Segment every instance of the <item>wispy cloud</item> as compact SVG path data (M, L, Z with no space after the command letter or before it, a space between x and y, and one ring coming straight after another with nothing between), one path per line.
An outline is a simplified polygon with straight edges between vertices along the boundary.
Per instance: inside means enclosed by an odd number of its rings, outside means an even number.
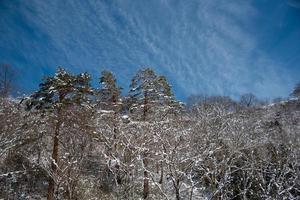
M261 97L287 95L288 91L295 80L285 63L278 62L261 46L263 35L270 34L256 28L258 20L266 17L256 6L253 1L244 0L223 2L218 0L202 1L169 1L165 0L157 1L63 1L58 0L46 1L33 0L20 3L8 3L10 10L16 11L26 26L20 28L20 24L9 23L2 21L1 24L10 25L4 30L5 34L11 33L9 43L2 45L7 46L12 45L14 49L21 48L16 54L21 54L21 58L27 59L35 66L45 66L53 71L56 65L61 65L69 67L74 71L88 70L97 76L105 68L112 70L119 78L121 84L127 85L130 78L140 66L152 66L160 73L164 74L170 79L180 97L195 93L221 94L235 96L247 92L253 92ZM27 34L13 42L19 29ZM288 1L289 5L294 5L295 1Z
M147 13L148 17L139 17L143 9L134 7L129 12L132 14L126 18L132 23L134 22L138 24L136 31L143 34L143 40L146 45L145 49L149 48L158 65L162 67L160 70L172 75L172 77L176 84L185 94L200 93L222 94L236 96L242 93L249 92L255 93L261 97L276 96L286 93L286 85L290 84L289 71L279 63L273 62L266 52L261 51L257 43L259 42L252 30L250 31L249 26L253 27L255 21L260 17L259 13L250 1L232 1L223 5L218 1L202 1L202 3L196 2L188 4L181 2L177 4L163 2L159 7L168 13L162 15L157 19L157 12Z

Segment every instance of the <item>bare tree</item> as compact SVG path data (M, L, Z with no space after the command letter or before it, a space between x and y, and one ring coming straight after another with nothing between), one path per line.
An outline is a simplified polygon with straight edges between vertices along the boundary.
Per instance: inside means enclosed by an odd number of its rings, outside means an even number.
M0 96L5 97L7 97L12 91L14 87L15 72L12 68L11 65L7 64L0 64Z
M21 199L39 194L39 198L58 199L186 199L193 200L198 199L223 200L232 199L242 200L257 199L285 199L298 200L300 195L300 110L298 98L293 98L264 106L258 106L253 95L244 95L243 106L238 105L228 97L215 96L199 98L197 103L186 110L181 110L180 104L176 102L165 77L156 75L151 69L141 70L133 80L131 87L131 101L126 108L115 78L110 72L104 72L101 80L102 86L98 92L99 96L90 96L95 94L89 84L89 77L86 73L75 76L60 69L54 77L49 77L41 84L41 88L26 101L31 109L27 111L12 98L0 98L0 198L9 199ZM40 187L34 183L41 181Z
M257 105L258 101L257 97L254 94L250 93L246 93L248 94L243 94L240 99L240 103L241 105L249 108L249 107L253 107Z

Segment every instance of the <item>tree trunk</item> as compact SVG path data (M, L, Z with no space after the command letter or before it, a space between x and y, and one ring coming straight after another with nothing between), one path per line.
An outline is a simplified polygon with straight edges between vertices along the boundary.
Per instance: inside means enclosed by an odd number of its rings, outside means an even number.
M143 194L143 198L146 199L147 199L147 198L149 194L149 177L147 169L148 165L147 153L145 151L143 159L144 171L144 181Z
M148 165L148 157L147 159L148 153L146 152L145 151L143 157L144 173L144 177L143 194L143 198L146 200L149 194L149 177L147 169ZM147 118L146 117L148 113L148 97L147 90L144 94L144 99L143 116L143 121L146 121Z
M175 192L176 190L176 200L180 200L179 188L176 188Z
M179 182L180 182L178 178L176 180L176 188L175 186L176 194L176 200L180 200L179 187Z
M159 183L160 184L164 183L163 182L164 173L163 166L163 161L160 161L160 165L161 171Z
M165 159L166 161L166 155L167 153L166 149L164 145L162 145L163 150L164 154L163 155L163 159L160 163L161 169L161 174L159 182L161 184L163 184L164 172L164 168L163 170Z
M180 187L179 186L180 182L179 178L175 178L175 180L173 180L174 188L175 188L176 200L180 200Z
M148 95L147 90L144 94L144 98L143 107L144 105L143 110L143 121L146 121L148 112Z
M54 200L55 183L54 178L57 174L58 155L59 141L59 137L60 123L60 119L56 124L53 140L53 145L51 166L52 172L53 173L52 176L54 177L50 177L49 180L48 189L47 200Z

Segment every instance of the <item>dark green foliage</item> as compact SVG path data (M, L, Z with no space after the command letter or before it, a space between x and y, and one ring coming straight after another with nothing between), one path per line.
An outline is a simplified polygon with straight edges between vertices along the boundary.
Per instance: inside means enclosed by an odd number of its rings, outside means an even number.
M122 88L117 85L115 76L109 71L103 71L101 74L100 81L101 87L99 91L98 92L98 105L103 109L109 110L120 111L121 106L120 97Z
M157 76L154 71L150 68L144 68L146 69L139 70L136 75L132 78L130 88L130 92L129 92L131 97L137 99L142 99L147 97L150 101L156 101L165 99L171 97L173 97L173 94L171 90L171 87L164 76Z
M93 92L88 74L72 75L60 67L54 77L46 77L38 90L25 101L27 109L8 98L0 98L0 198L7 199L43 198L47 196L49 200L60 199L152 199L227 199L240 200L251 199L255 200L266 199L299 199L300 194L299 137L299 100L295 98L263 107L252 94L245 95L239 104L227 96L194 96L191 100L189 112L182 112L182 106L176 101L166 77L157 75L151 68L141 69L132 79L128 98L123 97L114 75L108 71L103 71L100 78L101 87ZM128 110L124 111L125 105Z
M40 85L39 91L35 92L26 103L28 109L34 108L37 109L42 109L51 110L58 109L65 105L78 104L88 100L88 95L91 95L93 93L92 89L90 85L90 79L91 81L90 74L84 73L77 75L73 75L67 72L62 68L59 67L54 77L46 77Z
M181 105L175 100L172 92L171 87L164 76L159 76L150 68L146 68L138 71L131 81L129 95L130 99L129 100L130 107L130 111L137 114L141 119L146 120L150 114L154 114L159 112L161 116L175 111L175 108L179 110Z
M298 83L297 83L291 95L295 97L300 97L300 82Z

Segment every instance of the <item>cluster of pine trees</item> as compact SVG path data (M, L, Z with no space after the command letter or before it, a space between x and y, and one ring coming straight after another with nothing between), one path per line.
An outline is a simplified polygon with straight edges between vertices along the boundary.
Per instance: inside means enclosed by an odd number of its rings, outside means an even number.
M300 100L295 98L268 105L263 104L250 94L244 95L239 103L228 97L218 96L209 97L197 96L192 97L188 106L176 101L166 77L158 75L150 68L140 69L131 80L128 94L123 96L114 76L110 71L103 71L99 80L100 88L92 88L90 75L86 73L75 75L70 73L60 67L54 76L45 78L41 84L38 91L20 101L2 96L0 102L0 199L73 199L217 199L300 199ZM297 85L292 94L297 98L299 94Z

